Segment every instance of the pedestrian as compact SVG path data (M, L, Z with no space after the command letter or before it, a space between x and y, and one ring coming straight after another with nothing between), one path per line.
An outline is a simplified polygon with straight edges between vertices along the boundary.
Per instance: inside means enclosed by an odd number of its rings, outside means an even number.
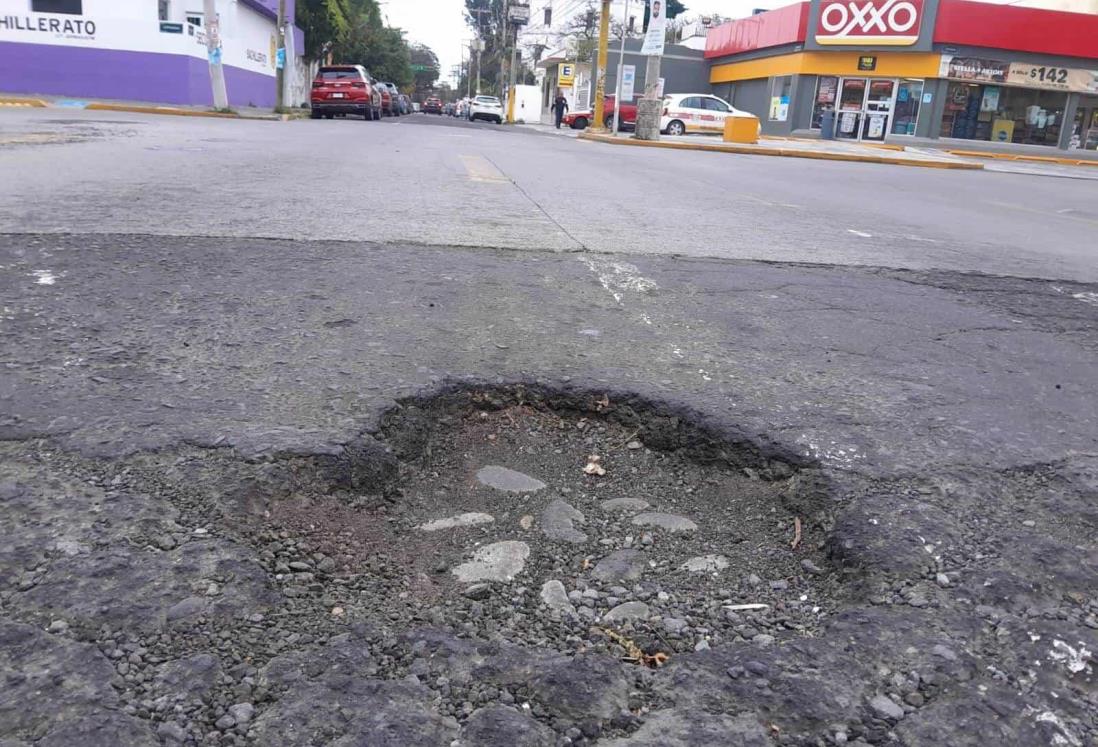
M558 87L555 96L552 107L554 114L556 129L560 129L563 117L568 108L568 103L566 98L563 93L562 89Z

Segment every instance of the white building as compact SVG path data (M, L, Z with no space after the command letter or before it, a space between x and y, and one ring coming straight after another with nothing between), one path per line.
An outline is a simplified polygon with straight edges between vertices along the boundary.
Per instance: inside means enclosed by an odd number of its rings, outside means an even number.
M206 38L207 22L202 13L203 0L1 0L0 5L0 90L15 93L54 95L78 98L120 99L177 104L211 105L212 99ZM214 0L218 15L222 58L230 106L273 106L276 97L275 76L277 0ZM304 40L301 29L293 28L289 57L290 103L301 103L308 94L302 71L295 68L293 50L301 50ZM288 19L292 25L294 0L288 0Z

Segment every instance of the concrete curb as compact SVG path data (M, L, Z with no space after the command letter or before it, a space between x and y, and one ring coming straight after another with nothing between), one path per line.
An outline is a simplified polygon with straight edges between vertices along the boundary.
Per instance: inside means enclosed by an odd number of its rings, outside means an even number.
M0 106L22 107L43 108L47 108L47 103L40 99L27 99L8 97L0 97Z
M124 112L169 115L197 117L205 117L239 119L240 115L230 112L220 112L200 110L194 110L172 107L151 106L90 102L84 108L88 110Z
M989 159L1064 165L1098 167L1098 160L1076 159L1066 157L1038 156L1022 154L998 153L986 151L955 149L949 149L944 151L961 157L972 157Z
M771 156L817 160L843 161L960 170L983 170L983 164L959 161L955 162L948 161L919 160L894 156L812 151L775 147L743 146L724 144L688 143L657 141L642 141L633 139L583 133L578 139L619 145L716 152L749 155Z

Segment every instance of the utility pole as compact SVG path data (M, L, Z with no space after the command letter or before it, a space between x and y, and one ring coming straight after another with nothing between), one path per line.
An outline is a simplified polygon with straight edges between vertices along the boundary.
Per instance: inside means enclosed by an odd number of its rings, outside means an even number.
M286 14L286 0L279 0L277 19L277 37L278 41L276 52L276 102L275 111L280 113L284 110L285 88L286 42L285 24Z
M475 89L478 96L481 92L481 53L483 46L483 39L479 38L473 43L475 44L476 58L476 85Z
M517 71L517 47L518 25L513 25L513 31L509 72L508 104L507 119L508 123L513 124L515 120L516 93Z
M625 45L628 29L629 0L625 0L623 13L622 36L619 52L619 60L617 69L615 101L613 119L613 130L611 134L615 134L620 127L620 111L623 88L622 82L623 78Z
M651 14L642 53L647 55L644 96L638 103L637 117L634 134L634 139L656 141L660 138L660 125L662 102L659 82L664 42L666 15L664 11L657 19L656 14Z
M228 100L222 60L222 53L219 26L219 21L214 0L203 0L203 10L209 66L214 106L215 109L222 110L228 109Z
M592 111L594 120L589 128L594 132L605 132L602 114L604 106L606 69L608 61L608 53L610 10L610 0L601 0L601 4L597 61L597 70L595 80L595 97Z
M486 13L491 13L490 8L477 8L468 10L468 12L477 16L477 38L474 43L475 47L476 55L477 79L476 84L476 92L479 96L481 92L480 83L481 74L480 55L484 47L483 32L481 20L482 15Z
M465 68L467 81L467 98L471 97L472 85L472 55L473 51L472 46L472 40L467 48L463 50L463 63Z

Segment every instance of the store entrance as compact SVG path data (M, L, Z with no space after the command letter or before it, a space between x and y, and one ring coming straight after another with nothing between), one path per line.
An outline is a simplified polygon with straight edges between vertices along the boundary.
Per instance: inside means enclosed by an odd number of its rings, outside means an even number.
M896 81L892 79L844 78L840 82L836 134L838 138L876 142L883 142L887 133L895 102Z
M1075 149L1098 150L1098 97L1082 97L1076 112L1072 135L1069 147Z

